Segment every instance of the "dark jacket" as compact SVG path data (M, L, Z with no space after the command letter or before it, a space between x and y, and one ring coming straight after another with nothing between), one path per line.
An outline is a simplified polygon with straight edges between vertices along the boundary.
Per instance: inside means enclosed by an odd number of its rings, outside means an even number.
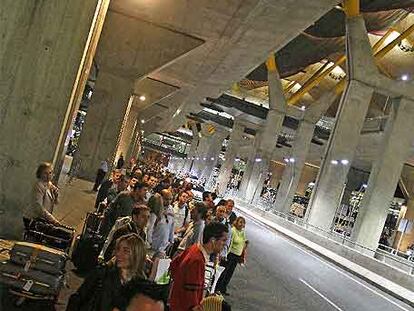
M115 306L121 305L125 304L123 291L125 286L121 284L120 272L113 262L111 262L106 265L99 267L89 274L77 291L70 298L66 311L112 311Z
M130 216L133 208L136 203L132 197L129 192L125 191L120 193L105 211L103 220L101 226L100 232L106 239L106 237L117 219L121 217Z
M233 210L232 212L229 216L229 221L230 225L233 225L234 222L237 218L237 216Z
M95 204L95 208L97 208L99 204L100 203L104 201L107 198L109 190L110 190L113 185L113 181L110 179L106 179L101 185L97 194L97 196Z

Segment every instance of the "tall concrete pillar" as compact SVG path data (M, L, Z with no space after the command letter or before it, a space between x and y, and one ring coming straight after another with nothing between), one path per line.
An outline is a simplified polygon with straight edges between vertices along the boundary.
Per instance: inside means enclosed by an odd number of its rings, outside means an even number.
M264 183L275 146L277 142L277 139L282 127L284 118L286 114L287 106L279 76L276 67L275 59L272 55L267 62L269 93L269 111L265 123L261 132L256 138L258 141L258 147L254 159L252 171L246 192L246 199L252 201L259 197Z
M134 81L101 70L97 79L94 92L92 96L85 123L79 142L79 149L81 168L78 176L90 180L94 179L98 168L101 161L108 159L110 165L114 163L115 159L115 154L118 144L118 140L123 124L124 118L127 118L131 104L130 98Z
M339 203L350 166L354 157L354 154L359 141L360 134L371 99L373 93L373 89L357 81L352 80L348 83L348 87L342 97L334 129L331 134L325 154L311 198L310 205L308 209L308 221L313 225L329 230L334 216Z
M376 249L388 214L388 210L398 183L404 163L407 159L412 148L414 137L414 122L412 122L414 115L414 101L403 98L394 101L392 111L388 119L384 134L383 140L368 181L368 186L363 197L353 232L352 237L355 241L371 249Z
M193 163L193 166L191 170L191 174L196 176L200 179L201 178L201 174L206 165L207 155L211 142L211 137L203 136L200 139L198 146L196 150L195 159Z
M137 119L135 123L132 135L132 140L128 147L127 156L126 158L129 159L133 158L137 159L139 155L139 153L141 149L141 137L142 139L141 132L141 124L140 120Z
M253 143L252 148L249 153L246 159L246 166L243 175L239 190L239 194L242 198L246 198L246 194L248 186L253 169L253 168L255 161L255 156L257 151L258 145L258 137L259 135L257 130L256 132L256 136Z
M370 76L375 75L378 71L375 65L363 18L361 16L346 18L346 41L348 77L348 85L342 97L336 119L336 123L330 138L311 199L306 217L311 224L327 230L331 228L332 222L343 192L344 184L358 144L360 134L373 93L373 88L362 82L365 75Z
M336 92L328 92L310 107L305 112L303 120L301 120L295 134L295 138L291 154L287 162L277 194L276 201L274 207L277 210L285 213L289 213L294 196L297 190L308 153L314 133L316 124L326 111L336 97Z
M131 96L130 99L131 102L127 104L130 106L129 113L125 115L124 121L119 135L118 146L115 158L117 159L122 153L126 162L130 160L130 156L128 153L134 143L134 133L136 136L136 130L139 126L138 114L139 110L137 106L134 103L134 96Z
M309 148L314 134L315 124L302 119L300 123L295 135L295 139L291 154L286 164L278 191L274 207L277 210L285 213L289 213L291 205L299 183L303 167L304 167Z
M21 238L22 222L22 208L31 204L31 190L35 181L35 172L39 163L43 161L53 162L60 146L65 140L64 124L71 121L70 106L71 97L88 45L89 34L94 21L94 15L98 8L98 0L85 1L81 0L67 1L20 1L6 0L1 2L0 34L1 38L0 59L0 176L0 236L10 238Z
M210 141L210 143L206 157L204 169L202 170L201 177L203 179L207 182L209 181L214 168L216 166L222 147L223 141L228 134L228 132L223 130L216 130L216 131Z
M226 151L224 156L225 160L221 166L219 175L217 179L218 186L218 190L219 194L223 195L227 188L227 184L229 183L235 159L237 155L237 150L241 142L242 138L245 128L244 124L238 119L235 119L230 137L228 142Z
M200 141L199 133L197 128L195 124L191 128L193 135L193 136L189 151L187 155L183 169L183 174L189 173L194 162L193 158L196 156L196 151Z

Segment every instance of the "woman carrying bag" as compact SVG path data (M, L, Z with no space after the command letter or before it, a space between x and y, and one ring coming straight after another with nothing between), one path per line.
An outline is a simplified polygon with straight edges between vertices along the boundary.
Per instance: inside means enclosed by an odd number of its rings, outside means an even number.
M121 300L125 299L121 293L126 285L133 279L145 279L144 266L146 255L145 243L138 235L133 233L121 237L116 241L115 256L103 266L98 268L87 277L76 293L71 296L66 311L112 311L115 306L125 303Z

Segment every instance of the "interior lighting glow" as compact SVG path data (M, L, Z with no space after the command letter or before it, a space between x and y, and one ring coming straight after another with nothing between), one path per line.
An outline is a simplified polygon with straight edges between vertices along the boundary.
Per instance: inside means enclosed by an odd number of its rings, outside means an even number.
M363 184L362 186L363 188L367 188L367 184Z
M400 33L396 31L392 31L388 37L384 40L383 46L385 46L392 42L394 40L401 35L400 34Z
M331 164L336 165L338 165L339 164L338 160L331 160Z
M304 111L306 110L306 106L301 106L301 110Z
M343 159L342 161L341 159L341 164L344 165L348 165L349 164L349 160L345 159Z
M216 159L213 157L211 157L211 161L214 161Z
M295 161L295 159L293 158L289 158L289 162L292 163L296 162Z
M256 157L255 162L261 162L263 160L261 158L257 158Z
M410 78L407 76L409 75L405 74L401 76L401 80L406 81Z
M284 158L284 160L287 164L289 161L289 159L288 158Z
M205 156L203 159L205 162L207 160Z
M142 94L139 98L140 101L145 101L146 99L147 98L143 95Z
M141 122L143 125L145 122L145 120L142 119Z

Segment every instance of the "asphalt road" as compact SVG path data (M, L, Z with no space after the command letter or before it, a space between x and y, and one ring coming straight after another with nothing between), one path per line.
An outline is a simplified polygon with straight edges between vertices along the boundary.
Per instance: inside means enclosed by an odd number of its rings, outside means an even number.
M250 218L246 216L247 220L246 230L250 243L246 267L238 267L228 289L230 295L228 299L234 310L262 310L277 311L281 310L310 311L323 311L327 310L340 311L374 310L379 311L401 311L414 310L413 308L399 301L355 276L328 262L270 229Z

